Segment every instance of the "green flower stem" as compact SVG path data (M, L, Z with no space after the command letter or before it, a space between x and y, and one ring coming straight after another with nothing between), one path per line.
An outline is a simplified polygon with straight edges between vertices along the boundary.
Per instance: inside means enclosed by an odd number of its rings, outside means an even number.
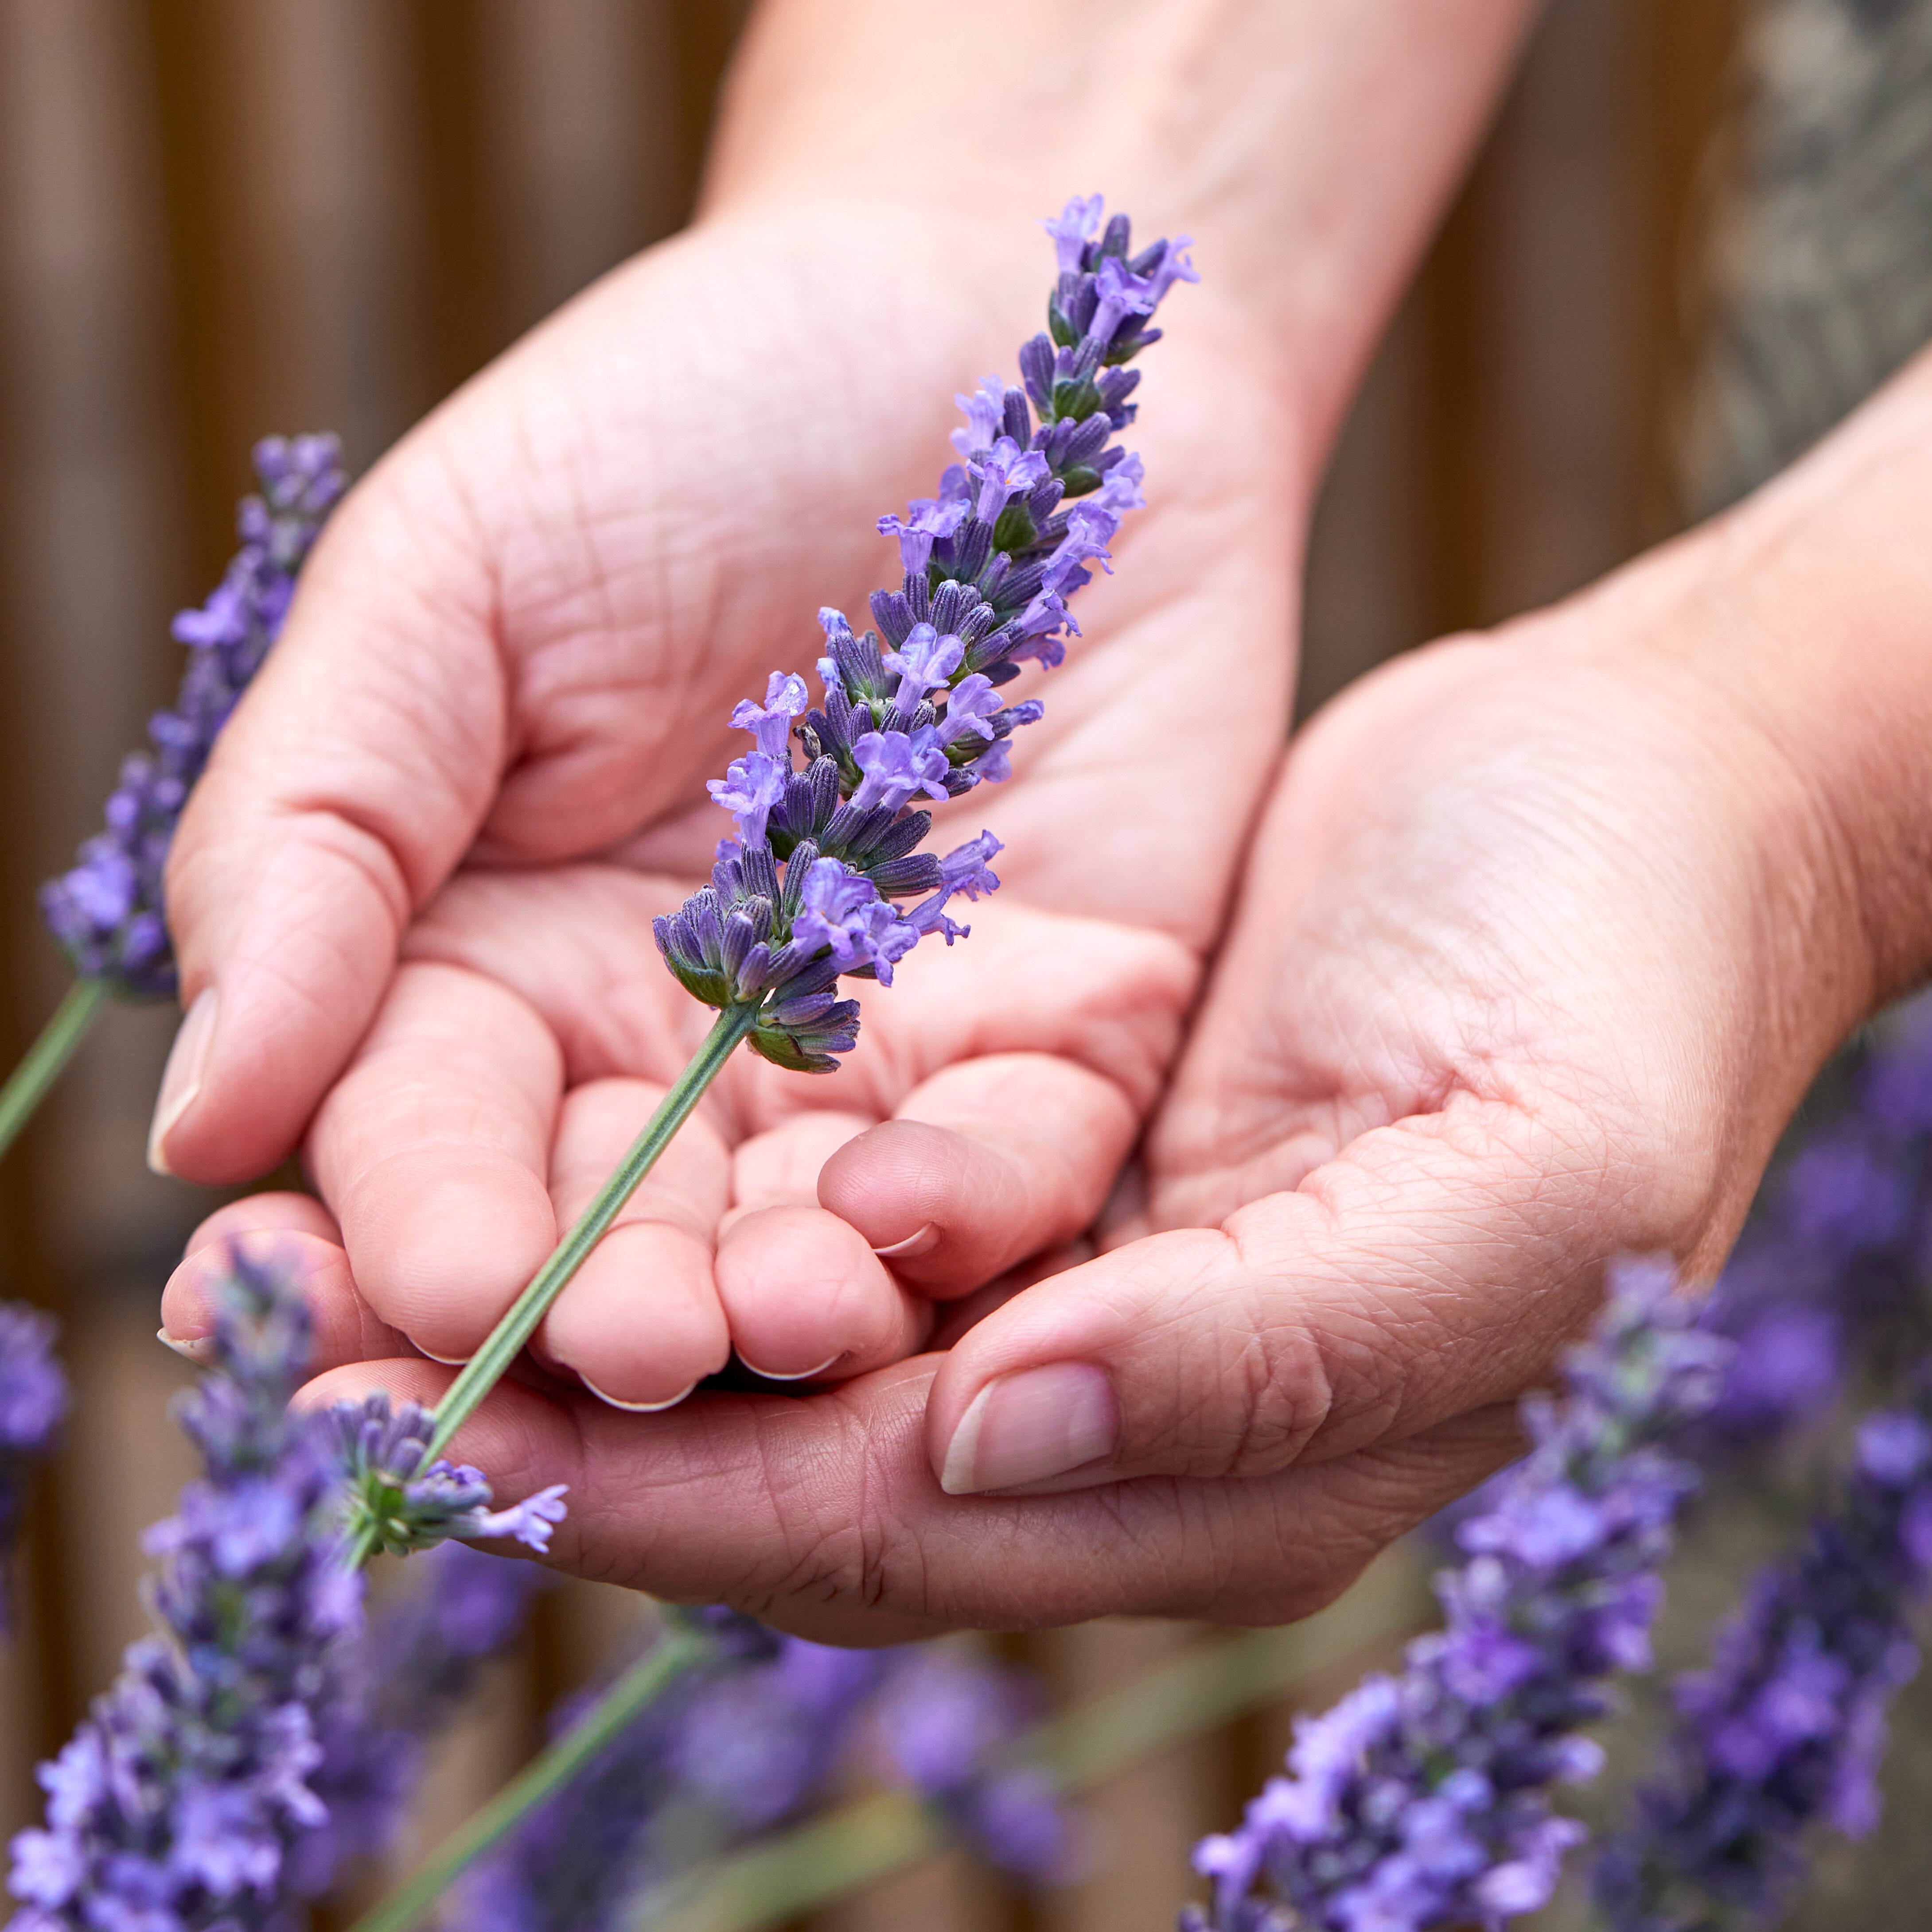
M351 1932L403 1932L421 1922L454 1880L516 1827L527 1814L561 1789L675 1681L715 1652L713 1642L694 1628L680 1621L670 1623L663 1639L620 1677L588 1712L477 1812L394 1892L356 1922Z
M1042 1724L1016 1743L1012 1756L1039 1768L1063 1792L1087 1789L1142 1760L1268 1701L1309 1678L1364 1664L1366 1656L1418 1627L1426 1613L1419 1574L1403 1556L1386 1571L1302 1624L1210 1642L1084 1709ZM746 1850L692 1879L645 1894L625 1922L626 1932L756 1932L804 1915L837 1896L915 1863L944 1848L951 1833L938 1810L908 1792L893 1792L868 1797Z
M606 1232L736 1048L755 1026L760 1007L755 1003L723 1009L702 1046L678 1077L613 1174L453 1382L434 1411L435 1428L424 1459L425 1464L437 1458L521 1352L551 1305Z
M453 1382L434 1412L434 1428L423 1459L424 1466L442 1455L452 1440L518 1357L554 1301L610 1226L738 1046L754 1028L760 1007L754 1004L726 1007L606 1184ZM344 1546L344 1560L352 1568L361 1567L374 1553L380 1537L379 1526L370 1522L352 1535Z
M0 1157L3 1157L82 1042L107 998L109 989L103 978L91 977L78 979L0 1090Z

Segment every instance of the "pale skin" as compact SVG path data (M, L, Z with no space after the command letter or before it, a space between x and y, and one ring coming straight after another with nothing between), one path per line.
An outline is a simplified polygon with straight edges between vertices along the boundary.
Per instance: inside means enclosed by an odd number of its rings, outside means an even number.
M192 1010L158 1118L160 1159L194 1179L242 1178L301 1146L320 1198L257 1196L206 1224L164 1300L167 1331L192 1342L225 1235L298 1255L320 1322L322 1400L380 1386L429 1402L482 1335L632 1135L708 1020L657 963L647 916L677 902L718 831L701 790L730 750L719 721L773 667L806 662L818 603L857 607L882 566L870 522L943 460L947 402L1033 326L1041 262L1014 244L1041 194L1103 182L1149 233L1186 227L1211 279L1174 297L1132 436L1154 483L1004 790L975 794L957 830L998 834L1005 886L958 948L922 947L890 992L868 992L860 1050L818 1082L740 1058L458 1446L512 1497L555 1480L573 1488L556 1558L568 1568L854 1642L1132 1611L1279 1621L1326 1601L1378 1547L1508 1453L1511 1403L1585 1320L1607 1256L1659 1249L1708 1274L1727 1246L1778 1130L1831 1045L1922 966L1932 586L1932 372L1912 375L1760 500L1555 611L1419 654L1359 686L1279 755L1292 681L1294 580L1312 482L1348 388L1498 86L1525 10L1493 4L980 8L970 28L879 7L814 4L768 10L741 65L701 220L573 305L418 429L355 494L322 542L276 658L226 736L177 842L170 898ZM1022 36L1030 52L971 116L942 114L963 70ZM730 1354L811 1392L680 1396ZM1102 20L1118 57L1103 94L1078 75ZM1144 1132L1138 1190L1115 1179Z

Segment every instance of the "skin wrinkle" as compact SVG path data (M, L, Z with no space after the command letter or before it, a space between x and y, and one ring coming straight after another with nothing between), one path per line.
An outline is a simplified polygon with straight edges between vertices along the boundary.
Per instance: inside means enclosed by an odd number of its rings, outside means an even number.
M958 1568L950 1577L941 1574L940 1565L958 1553L941 1546L945 1538L938 1526L988 1521L1004 1525L1000 1548L1018 1550L1022 1560L1044 1563L1040 1526L1058 1522L1091 1526L1103 1537L1103 1546L1094 1553L1093 1568L1107 1586L1118 1592L1124 1586L1131 1592L1136 1576L1145 1574L1154 1580L1152 1587L1174 1598L1192 1589L1202 1602L1201 1591L1220 1588L1223 1580L1240 1579L1244 1555L1240 1526L1261 1521L1250 1502L1238 1502L1234 1496L1196 1489L1181 1502L1182 1490L1174 1484L1157 1485L1136 1499L1109 1497L1104 1504L1087 1504L1071 1512L1010 1510L994 1517L983 1517L977 1512L954 1512L943 1516L933 1512L930 1477L924 1465L915 1432L908 1435L900 1460L894 1462L879 1451L871 1461L860 1460L858 1493L886 1520L896 1507L905 1514L905 1523L882 1531L877 1576L880 1588L890 1587L886 1563L895 1541L911 1538L917 1546L903 1561L907 1575L913 1580L920 1607L923 1610L942 1598L949 1606L971 1604L977 1591L981 1600L1018 1587L1012 1580L1002 1580L990 1588L973 1568ZM1124 970L1111 971L1117 961L1109 960L1110 981L1102 1012L1096 1013L1091 1002L1065 1023L1079 1038L1071 1056L1078 1059L1082 1050L1100 1052L1120 1047L1134 1060L1133 1072L1140 1078L1149 1098L1158 1091L1163 1074L1164 1049L1172 1045L1172 1031L1196 989L1193 962L1187 962L1184 970L1172 959L1136 960L1130 958ZM628 1437L606 1429L594 1438L607 1448L624 1441L668 1447L670 1463L693 1482L702 1482L710 1473L701 1453L688 1445L698 1442L726 1445L721 1453L726 1460L734 1454L730 1432L720 1425L700 1438L674 1426L639 1430ZM1357 1521L1348 1514L1351 1506L1331 1480L1325 1489L1321 1482L1296 1488L1293 1493L1312 1501L1299 1510L1284 1502L1279 1514L1284 1528L1276 1540L1281 1551L1294 1550L1297 1538L1335 1520ZM660 1536L647 1525L632 1528L652 1551L650 1567L660 1574L668 1569L688 1577L694 1565L701 1570L706 1559L694 1540L687 1498L682 1504L686 1510ZM735 1082L729 1090L725 1105L736 1110L740 1125L760 1118L781 1118L792 1104L775 1075L768 1081ZM807 1503L837 1502L849 1508L854 1490L849 1480L841 1484L837 1472L838 1458L850 1455L850 1442L830 1443L821 1435L802 1453L812 1473L833 1472L826 1496L807 1497ZM1400 232L1426 220L1427 210L1390 209L1378 203L1377 214L1387 218L1377 222L1370 246L1388 252L1392 258L1375 269L1375 273L1391 279L1399 270L1400 246L1386 239L1391 230ZM1159 1513L1163 1507L1177 1512L1185 1526L1206 1523L1214 1529L1206 1564L1196 1563L1191 1550L1179 1543L1155 1542L1149 1551L1134 1546L1164 1536L1168 1525ZM760 1440L776 1450L800 1439L801 1412L807 1405L792 1404L786 1408L760 1411ZM1139 669L1141 661L1096 648L1088 654L1093 677L1132 676ZM1236 586L1238 599L1261 628L1271 632L1278 614L1275 602L1264 602L1252 583ZM874 1380L862 1395L854 1393L838 1412L846 1438L873 1410L866 1405L874 1400L880 1384ZM887 1000L874 1002L880 1010L874 1042L890 1046L900 1029L909 1036L920 1017L920 1008L909 1004L906 1020L888 1023L885 1018ZM1160 986L1174 997L1173 1008L1162 1007L1153 1027L1136 1026L1143 1016L1134 1010L1135 1001L1144 1003L1150 986ZM983 1042L1000 1039L998 1016L984 1009L972 1016L971 1040ZM1090 1575L1072 1578L1054 1586L1055 1600L1064 1606L1084 1589L1090 1594L1100 1586ZM1078 936L1048 922L1039 934L1044 949L1078 940ZM903 1053L890 1052L881 1057L888 1062L887 1072L903 1078L909 1071L906 1060L916 1058L908 1045ZM1238 677L1241 663L1232 639L1224 639L1222 652L1212 660L1217 667L1232 668ZM1184 858L1188 842L1195 838L1198 828L1191 825L1179 828L1164 826L1174 835L1168 843ZM903 1402L890 1410L886 1426L908 1433L907 1411ZM1283 370L1297 365L1298 358L1274 340L1270 352ZM1138 884L1138 896L1159 898L1166 886L1156 876ZM1102 734L1090 730L1072 734L1083 754L1096 746ZM598 1528L606 1533L626 1520L622 1508L598 1520ZM1174 544L1192 536L1197 525L1192 521L1172 525ZM1069 854L1083 849L1070 827L1064 829L1060 842ZM640 1454L628 1457L628 1472L634 1475L649 1465L650 1457ZM740 1490L732 1492L750 1514L755 1511L756 1502ZM1024 820L1028 808L1016 796L1008 807L1014 818ZM1001 222L998 253L1010 254L1010 240ZM1299 371L1310 390L1319 386L1320 372ZM838 344L841 355L855 356L860 348L856 339ZM769 1520L754 1522L752 1533L770 1537L772 1532ZM1036 794L1036 802L1058 806L1064 794L1058 788L1050 798ZM1174 393L1185 400L1190 379L1184 370ZM680 1498L661 1494L656 1500L675 1514ZM725 1557L726 1569L707 1574L729 1575L729 1563L743 1560L735 1550ZM657 478L646 478L650 495L670 486ZM974 305L988 314L999 307L997 302L978 299ZM1250 1550L1265 1540L1255 1536L1251 1526L1245 1540ZM1130 898L1120 917L1136 917L1137 908ZM839 445L829 452L835 460L848 454L846 446ZM682 774L664 772L664 782L681 782ZM541 1421L530 1422L536 1440L542 1438ZM1047 22L1036 22L1034 31L1043 34L1048 32ZM1254 698L1252 683L1241 686L1244 697ZM950 1532L956 1545L964 1540L958 1529ZM1095 760L1089 769L1106 770L1104 759ZM1046 872L1041 875L1052 890L1054 875ZM770 1506L782 1510L788 1503L782 1496ZM1224 390L1226 374L1242 375L1240 370L1220 373ZM988 224L988 249L992 250L993 224ZM1150 646L1160 642L1156 632L1148 632ZM1004 989L1009 1000L1016 997L1012 986ZM1216 782L1220 774L1210 772L1205 782ZM656 964L646 956L638 970ZM765 231L751 231L754 244L760 232L769 232L770 218ZM517 902L506 896L501 903L513 908ZM607 582L603 590L614 596L616 588ZM849 1100L850 1088L839 1096L842 1105ZM1298 1551L1298 1560L1306 1564L1306 1553ZM1446 178L1450 167L1446 161L1439 171ZM794 1526L780 1522L777 1527L788 1532ZM1285 524L1292 519L1286 509L1281 519ZM1246 1586L1251 1593L1262 1586L1250 1582ZM1252 708L1264 709L1264 700L1256 700ZM1220 910L1217 902L1214 922L1218 924ZM1304 266L1298 262L1294 272L1299 276ZM653 345L662 344L662 338L652 338ZM645 1008L646 1024L653 1018ZM1119 1534L1120 1526L1128 1529L1126 1536ZM752 425L740 424L749 435ZM982 292L975 283L976 298ZM914 976L908 974L908 992ZM573 1418L580 1412L572 1405ZM1223 568L1222 578L1234 574ZM1429 25L1437 24L1432 14Z

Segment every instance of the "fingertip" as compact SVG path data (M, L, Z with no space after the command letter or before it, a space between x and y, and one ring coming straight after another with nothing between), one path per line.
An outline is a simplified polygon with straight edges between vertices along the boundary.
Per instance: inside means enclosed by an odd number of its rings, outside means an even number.
M519 1160L487 1148L430 1145L410 1149L371 1165L338 1204L350 1268L370 1306L426 1353L446 1361L465 1360L474 1352L555 1246L557 1229L550 1196L543 1181Z
M292 1153L314 1108L368 1027L393 968L399 935L410 909L410 894L396 860L381 840L333 812L308 812L277 822L268 854L237 853L194 836L213 809L199 787L183 826L182 860L169 875L170 922L179 939L184 982L197 988L168 1063L151 1132L148 1160L158 1172L203 1184L233 1184L268 1170Z
M544 1358L557 1368L574 1374L590 1392L610 1406L646 1413L676 1405L704 1378L724 1367L732 1346L725 1316L712 1278L709 1246L690 1232L661 1222L632 1222L611 1228L560 1297L544 1322L541 1338Z
M843 1142L829 1154L818 1173L818 1196L820 1205L856 1230L874 1252L924 1253L938 1244L937 1217L949 1206L950 1178L967 1152L959 1136L925 1122L901 1119L879 1123Z
M776 1381L808 1379L833 1369L849 1375L896 1358L916 1347L930 1318L915 1307L860 1234L842 1220L820 1209L794 1206L758 1210L736 1222L720 1240L715 1265L718 1289L739 1358L755 1374Z

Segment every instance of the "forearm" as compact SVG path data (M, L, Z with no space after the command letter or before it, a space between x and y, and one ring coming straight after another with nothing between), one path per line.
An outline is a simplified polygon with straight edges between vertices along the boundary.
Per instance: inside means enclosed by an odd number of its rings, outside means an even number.
M766 0L731 76L704 199L707 212L749 202L863 198L914 208L932 253L908 271L922 274L949 254L945 209L1000 224L1044 214L1070 194L1103 190L1152 233L1190 232L1214 288L1244 314L1294 390L1317 461L1375 339L1467 160L1534 10L1532 0L1002 0L949 10L901 0Z
M1680 717L1703 720L1701 756L1725 782L1736 841L1754 850L1761 883L1756 940L1770 966L1760 980L1765 1006L1785 1015L1801 1076L1864 1016L1932 971L1932 351L1926 352L1820 446L1755 496L1551 615L1563 644L1628 670L1674 678Z

